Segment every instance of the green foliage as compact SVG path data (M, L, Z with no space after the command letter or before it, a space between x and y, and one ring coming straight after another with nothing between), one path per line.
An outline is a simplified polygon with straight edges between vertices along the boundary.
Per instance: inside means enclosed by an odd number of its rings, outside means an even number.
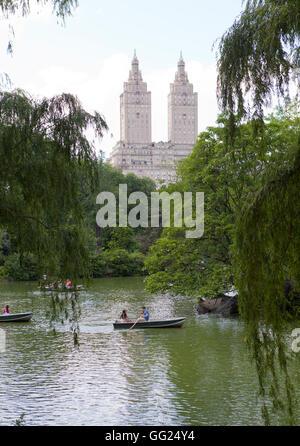
M255 360L259 379L260 393L264 398L267 393L273 398L274 408L283 410L288 414L289 422L293 424L293 394L288 372L288 352L284 337L286 323L295 313L295 309L291 307L291 296L284 292L284 285L288 278L293 285L293 293L297 292L299 276L299 165L300 152L299 113L291 126L291 136L289 133L290 118L286 117L279 122L276 140L280 149L274 163L267 164L253 193L247 199L240 218L237 222L237 231L235 247L235 270L236 284L239 290L239 299L241 314L248 331L248 344ZM244 10L239 18L222 38L219 48L218 75L218 96L222 108L230 113L231 121L229 132L231 138L235 136L233 119L234 112L245 117L253 107L253 114L264 136L264 106L269 103L275 90L280 101L288 99L290 83L300 65L300 0L248 0ZM278 372L277 363L285 381L284 393L280 395ZM264 399L262 411L266 423L270 423L270 415ZM257 145L257 152L261 151L263 141Z
M273 115L270 119L263 136L256 133L251 123L236 125L236 136L231 145L226 144L227 126L228 121L224 117L220 117L218 127L211 127L199 135L197 144L192 154L179 165L178 173L182 181L169 187L169 191L202 191L205 195L205 232L201 239L185 239L184 229L172 228L164 229L162 236L150 250L146 260L146 268L149 274L146 280L146 285L149 290L156 291L160 289L210 298L230 290L235 286L233 266L233 247L236 225L247 196L262 182L262 172L267 168L274 169L278 161L282 161L285 151L292 147L295 140L296 124L293 119ZM256 153L259 145L260 151Z
M85 137L86 130L92 128L100 138L107 127L102 117L96 112L92 115L83 110L77 98L67 94L39 101L34 100L21 91L15 91L11 93L0 92L0 162L1 167L0 188L0 226L8 232L21 252L30 252L38 255L40 272L47 270L61 277L78 277L86 272L85 266L88 260L82 210L79 195L79 178L85 178L86 187L92 189L96 183L96 161L94 148Z
M108 268L111 275L118 276L128 276L141 274L142 269L143 265L144 256L140 253L136 252L132 253L120 248L107 251L106 255Z
M7 258L4 264L4 274L7 278L19 281L26 281L37 280L39 277L38 271L37 258L31 254L20 256L21 255L16 253L7 257Z
M99 193L103 191L112 192L116 198L116 211L118 220L119 208L119 184L127 184L128 197L133 192L139 191L144 193L149 197L156 188L155 184L150 178L140 178L133 174L124 175L119 168L115 168L109 164L105 163L100 159L97 163L97 172L98 184L97 189L91 192L83 177L80 181L80 190L79 194L84 214L84 225L87 230L91 240L94 239L94 249L111 249L115 247L120 247L130 251L138 249L145 253L152 241L158 237L159 233L155 227L152 232L152 228L137 228L133 231L131 227L101 228L96 225L96 215L99 209L96 203L96 198ZM129 205L128 213L133 206Z
M62 217L62 234L58 228L55 241L53 236L49 251L53 255L45 257L41 251L37 253L34 249L29 251L40 255L37 274L29 275L23 264L16 262L9 269L11 279L17 280L34 279L46 272L49 276L60 277L61 271L69 271L64 273L64 277L96 277L143 274L144 255L148 250L152 242L156 240L160 233L160 228L138 228L134 230L130 227L100 228L96 226L96 214L98 210L96 203L96 197L101 190L114 191L118 202L119 184L128 184L128 194L134 191L136 186L149 196L156 186L149 178L142 179L132 175L123 175L119 170L105 163L101 159L94 162L93 169L95 176L95 187L91 187L91 180L87 175L86 166L78 166L76 172L76 182L73 186L73 191L78 190L78 199L77 203L81 210L82 220L79 226L72 225L67 215ZM20 242L16 232L11 228L10 234L4 229L0 230L0 279L8 278L7 269L1 267L9 257L6 257L12 253L19 257ZM77 245L75 256L73 249ZM81 245L77 244L81 239Z
M110 240L107 244L107 249L112 250L118 248L123 249L127 251L132 251L136 248L136 244L134 240L134 232L132 228L130 227L117 227L112 229L110 232Z
M248 0L244 10L238 18L221 39L219 46L218 73L218 95L222 108L230 111L232 117L236 113L242 116L247 115L249 106L254 109L254 118L263 119L263 107L270 102L272 95L275 90L280 98L288 97L289 84L292 77L292 69L300 66L300 51L299 47L300 29L300 0ZM251 90L251 99L248 94ZM249 97L249 103L245 100Z
M170 187L168 191L203 191L205 195L205 231L202 239L185 239L183 229L174 228L164 229L161 237L150 250L145 263L149 275L146 279L146 288L154 293L160 290L211 298L234 288L238 290L240 311L248 330L248 344L255 359L259 375L260 393L263 398L272 397L275 407L281 407L276 363L285 372L286 384L287 406L290 418L292 413L292 393L287 371L287 360L284 343L284 324L295 315L295 306L285 294L284 285L286 279L293 279L295 291L299 291L300 249L299 227L300 222L299 181L300 164L298 140L299 118L292 104L286 111L279 110L268 118L263 133L257 133L253 124L236 124L235 137L229 145L227 140L228 121L221 116L218 127L210 128L200 134L194 152L178 166L181 182ZM265 399L263 405L266 421L269 416ZM275 380L268 386L270 376Z
M295 301L294 296L300 292L299 282L300 262L300 197L299 193L300 175L300 139L297 134L300 124L299 117L292 126L289 119L283 122L282 129L286 126L290 132L290 147L285 147L284 156L280 157L281 162L271 168L266 169L263 176L263 183L249 199L243 210L237 225L237 233L235 245L236 259L236 281L239 292L239 303L242 315L247 323L249 346L259 371L260 392L264 396L268 390L274 401L274 406L278 405L279 397L278 375L283 372L285 376L286 388L286 408L291 424L293 420L293 394L288 372L288 355L286 348L285 331L288 324L300 310L299 299ZM285 284L288 279L293 285L292 293L288 296ZM277 360L280 366L279 372L275 367Z
M164 230L161 237L150 250L145 262L145 267L149 275L145 280L147 289L152 292L165 291L169 290L175 293L182 294L190 294L199 295L205 281L204 276L204 264L201 258L201 249L199 249L199 242L194 239L184 239L184 231L177 229L169 228Z
M106 257L105 252L104 250L101 250L96 253L92 254L90 257L90 272L92 277L94 278L98 278L103 277L108 274L108 270Z
M4 280L8 279L8 275L6 270L4 266L2 266L4 265L0 266L0 280Z
M9 255L11 252L11 240L8 233L4 230L0 228L0 253L4 255Z
M143 273L144 259L144 255L138 251L130 252L122 248L114 248L109 250L101 250L96 254L92 255L90 259L90 266L91 274L94 278L108 276L127 276L140 275Z

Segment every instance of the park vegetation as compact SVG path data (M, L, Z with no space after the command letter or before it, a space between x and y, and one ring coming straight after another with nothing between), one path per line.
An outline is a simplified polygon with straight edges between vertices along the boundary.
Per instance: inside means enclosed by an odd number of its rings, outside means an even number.
M114 193L118 204L119 184L126 184L129 194L137 190L145 193L148 198L155 187L154 182L147 178L139 178L132 174L124 175L121 171L103 162L102 158L93 161L93 186L87 178L85 169L79 168L76 185L72 184L72 191L78 195L76 207L80 214L81 218L78 222L78 233L71 216L66 211L61 213L61 217L56 227L48 235L48 228L44 228L44 222L40 215L36 222L31 214L30 223L38 226L43 226L39 231L44 238L48 254L46 262L42 252L36 249L30 238L27 244L18 242L23 237L23 233L19 234L13 223L9 226L3 224L0 233L0 279L17 280L39 280L45 272L51 277L72 277L72 279L83 279L105 277L140 275L144 274L144 260L149 248L160 235L160 228L138 228L134 230L130 227L100 228L96 222L96 215L98 208L96 204L96 197L100 191L106 191ZM78 269L76 273L70 269L66 270L65 260L59 260L59 251L50 249L57 231L66 231L70 234L75 230L78 235L77 244L81 240L82 259L78 259ZM70 264L74 256L78 255L78 247L69 245ZM24 221L24 232L29 227L27 221ZM128 206L129 213L132 206ZM66 243L71 243L69 238ZM21 199L17 196L16 201Z
M185 239L185 228L100 228L96 226L96 195L103 190L114 192L118 197L118 184L127 183L129 193L140 190L148 196L156 187L151 180L123 174L96 157L94 144L86 138L86 131L91 128L100 139L108 125L99 113L90 114L83 109L78 98L68 94L38 101L21 91L0 91L0 278L13 278L17 280L35 280L44 272L63 278L96 277L147 273L146 288L153 292L162 291L211 298L233 290L237 291L240 316L245 326L245 340L256 366L263 413L266 424L271 424L269 401L286 416L286 423L293 424L296 404L289 369L291 357L286 340L287 329L292 321L299 317L300 273L300 143L299 92L291 99L290 85L297 85L300 63L300 0L247 0L242 12L219 42L217 91L221 112L215 125L200 133L193 153L178 166L179 182L166 188L170 192L205 192L205 231L202 239ZM29 14L31 1L0 1L2 15L9 17L19 10L25 15ZM71 13L77 2L49 0L58 16L63 19ZM277 95L279 106L266 116L265 109Z
M149 274L145 283L149 290L156 291L160 289L208 297L215 297L227 291L237 290L240 315L245 324L247 346L257 369L263 416L266 424L271 424L271 411L267 401L272 400L274 411L279 410L285 415L286 423L293 424L296 404L295 393L290 377L291 353L286 339L293 320L299 320L300 273L300 188L300 142L299 93L291 100L290 87L295 84L299 89L300 47L300 0L248 0L241 14L219 42L217 91L222 114L216 127L201 133L193 153L179 167L181 182L174 186L175 190L205 191L205 234L201 240L185 240L182 231L173 228L162 232L162 236L152 248L145 263ZM276 96L280 107L270 116L265 117L265 111Z

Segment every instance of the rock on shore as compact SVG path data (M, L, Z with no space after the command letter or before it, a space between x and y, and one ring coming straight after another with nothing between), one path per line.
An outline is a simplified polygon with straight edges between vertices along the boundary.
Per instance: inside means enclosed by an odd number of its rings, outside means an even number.
M218 314L224 316L238 315L238 302L237 295L229 295L221 294L215 299L206 300L202 299L196 306L196 309L199 314L207 314L205 313Z

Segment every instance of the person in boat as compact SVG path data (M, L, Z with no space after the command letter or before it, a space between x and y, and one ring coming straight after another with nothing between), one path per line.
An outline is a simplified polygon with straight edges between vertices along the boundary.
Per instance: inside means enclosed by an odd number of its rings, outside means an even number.
M124 322L132 322L132 320L128 317L127 312L128 311L124 309L122 312L121 316L120 317L121 321Z
M6 305L3 310L3 314L6 315L10 314L9 305Z
M66 283L66 288L69 289L72 287L72 284L70 280L68 279Z
M143 322L143 320L145 321L149 321L150 314L148 310L147 310L145 306L142 307L142 312L140 318Z

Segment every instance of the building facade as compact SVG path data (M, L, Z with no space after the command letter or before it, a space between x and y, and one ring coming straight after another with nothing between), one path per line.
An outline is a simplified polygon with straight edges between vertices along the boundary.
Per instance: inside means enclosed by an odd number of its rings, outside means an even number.
M193 92L193 85L188 81L188 77L185 69L185 65L181 53L178 65L178 70L175 75L175 80L170 86L170 92L168 96L168 139L175 145L194 145L198 135L198 94Z
M185 68L185 64L181 54L178 64L178 69L175 75L174 83L170 84L170 92L168 96L168 132L169 142L152 142L151 127L151 93L147 89L147 84L143 81L138 59L134 53L128 81L124 83L124 90L120 97L120 140L114 147L108 160L113 166L120 167L124 174L134 173L138 176L151 178L158 184L163 181L166 185L176 181L176 166L178 162L190 154L195 144L198 133L198 94L193 92L193 85L189 82Z
M151 92L147 92L147 83L143 81L141 72L139 69L139 63L135 53L132 62L132 68L129 73L129 77L128 82L124 82L124 90L120 97L120 140L127 144L146 145L152 143L151 136Z

